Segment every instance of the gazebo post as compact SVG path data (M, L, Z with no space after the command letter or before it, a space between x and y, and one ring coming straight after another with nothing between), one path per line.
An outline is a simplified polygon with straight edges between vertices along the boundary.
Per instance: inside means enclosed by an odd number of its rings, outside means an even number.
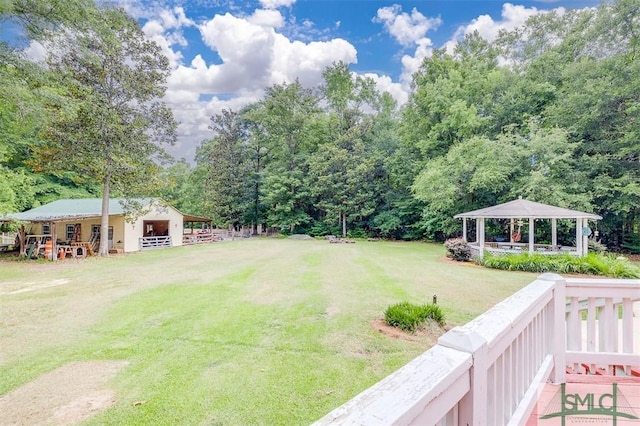
M576 218L576 253L580 256L584 255L583 254L582 243L582 235L581 231L582 225L582 218Z
M509 233L510 243L513 243L514 225L514 219L512 218L510 218L510 231Z
M485 223L484 218L478 218L477 221L478 221L477 238L478 243L479 247L479 257L482 258L484 254L485 231Z
M535 219L533 217L529 218L529 240L528 244L529 248L529 253L532 254L534 253L534 223Z
M551 222L552 242L551 241L552 247L552 251L556 251L557 247L557 219L552 217Z
M479 239L480 227L480 223L479 225L480 219L478 218L476 218L475 222L476 222L475 227L476 233L474 242L477 244L479 244Z
M582 238L582 248L583 250L582 255L585 256L588 254L588 236L581 232ZM588 226L588 220L587 218L583 218L583 228Z
M463 239L466 243L467 241L467 223L466 218L463 218Z

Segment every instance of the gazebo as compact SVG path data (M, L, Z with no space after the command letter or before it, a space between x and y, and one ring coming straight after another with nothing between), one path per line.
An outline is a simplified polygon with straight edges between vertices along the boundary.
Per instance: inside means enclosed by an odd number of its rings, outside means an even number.
M467 242L467 219L476 219L476 237L474 242L468 242L474 257L482 257L485 251L496 253L510 253L526 251L533 253L553 254L564 252L580 256L586 255L588 251L588 238L591 234L591 230L588 226L588 220L597 220L603 217L594 214L567 209L526 200L521 197L515 200L494 206L455 215L454 218L463 219L463 239ZM509 239L502 241L485 241L485 223L486 219L509 219ZM559 246L557 238L557 219L566 219L575 220L575 246ZM535 220L551 220L551 244L536 244L535 239ZM521 235L520 230L526 220L528 224L528 241L524 243L520 242Z

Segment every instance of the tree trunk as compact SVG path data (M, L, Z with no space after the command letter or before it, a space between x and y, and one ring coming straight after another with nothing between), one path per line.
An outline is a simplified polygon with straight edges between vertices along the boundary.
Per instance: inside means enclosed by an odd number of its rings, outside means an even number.
M21 224L18 234L20 257L25 257L27 256L26 249L26 235L25 226Z
M102 205L101 216L100 237L98 254L101 256L105 256L109 254L108 251L108 238L109 216L109 209L110 187L110 173L106 173L103 184L103 190Z
M346 227L347 229L346 214L343 212L341 212L342 232L342 237L345 238L346 238Z

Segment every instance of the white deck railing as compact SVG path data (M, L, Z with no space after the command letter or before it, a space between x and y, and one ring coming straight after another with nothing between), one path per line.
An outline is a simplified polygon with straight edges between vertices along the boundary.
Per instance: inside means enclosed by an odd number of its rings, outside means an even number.
M634 302L640 300L640 280L607 280L604 287L601 282L588 279L567 279L566 294L568 298L567 309L567 363L578 373L593 373L599 370L607 374L616 374L616 367L621 368L628 375L631 367L640 365L640 330L638 325L640 318L636 318L636 329L634 334ZM635 314L640 317L640 310Z
M565 279L555 274L543 274L532 283L464 326L454 328L440 338L437 345L389 376L317 421L315 425L365 425L369 424L402 425L444 424L449 425L481 425L524 424L534 408L541 386L549 380L555 383L565 382L566 366L585 363L610 366L622 365L626 368L640 364L640 351L633 352L633 337L640 338L640 331L633 321L633 302L640 300L640 280L584 279ZM586 317L587 343L581 347L583 326L582 315ZM616 315L619 311L622 318L621 333L619 337ZM596 325L607 332L595 333ZM596 334L603 343L595 345ZM586 302L580 302L579 297L587 297Z

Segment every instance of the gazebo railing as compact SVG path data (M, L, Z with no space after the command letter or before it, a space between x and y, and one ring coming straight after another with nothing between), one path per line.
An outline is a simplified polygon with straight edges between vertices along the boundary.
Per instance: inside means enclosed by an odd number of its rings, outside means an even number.
M484 251L494 254L514 254L526 252L529 252L529 243L484 242ZM570 246L562 246L558 245L554 246L549 244L533 244L533 252L545 255L564 254L579 255L576 247ZM470 242L468 244L472 252L472 257L479 257L480 251L480 245L476 242Z

